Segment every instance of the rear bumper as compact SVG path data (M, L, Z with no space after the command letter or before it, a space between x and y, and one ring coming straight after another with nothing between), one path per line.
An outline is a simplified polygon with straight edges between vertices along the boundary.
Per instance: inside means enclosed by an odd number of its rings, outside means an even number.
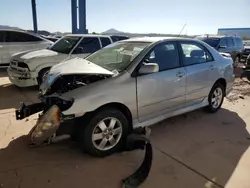
M34 86L38 85L37 80L38 79L31 74L31 73L26 70L25 69L21 71L15 70L10 67L8 67L7 72L8 72L9 80L15 85L19 87L25 87Z

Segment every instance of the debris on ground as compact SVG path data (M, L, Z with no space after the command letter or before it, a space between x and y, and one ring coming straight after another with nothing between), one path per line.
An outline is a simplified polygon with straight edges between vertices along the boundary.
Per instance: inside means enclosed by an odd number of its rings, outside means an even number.
M247 79L243 78L243 79L238 78L236 79L235 80L235 81L233 85L233 89L231 93L227 96L227 99L231 102L238 102L235 100L241 99L239 98L244 99L245 99L246 96L250 96L250 83Z

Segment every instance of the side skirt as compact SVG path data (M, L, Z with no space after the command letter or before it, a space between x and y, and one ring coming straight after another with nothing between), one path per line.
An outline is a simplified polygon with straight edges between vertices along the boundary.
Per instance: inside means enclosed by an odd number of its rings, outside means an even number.
M164 120L171 117L179 115L196 110L204 107L210 104L208 102L208 97L206 97L201 103L186 107L169 113L165 114L162 115L148 120L143 122L139 122L138 119L133 121L133 126L134 128L141 127L149 126L155 124Z

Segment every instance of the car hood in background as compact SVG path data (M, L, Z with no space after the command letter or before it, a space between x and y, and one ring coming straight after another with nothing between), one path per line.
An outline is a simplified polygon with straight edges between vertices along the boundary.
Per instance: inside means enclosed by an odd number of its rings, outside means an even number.
M112 75L116 74L112 72L95 64L90 62L85 59L76 57L66 61L60 63L52 67L49 74L58 74L62 75L77 74L96 74L108 75Z
M34 50L26 51L14 54L13 57L13 58L19 60L17 59L24 60L28 60L32 59L37 58L49 57L58 56L58 53L48 49L41 49L37 50Z

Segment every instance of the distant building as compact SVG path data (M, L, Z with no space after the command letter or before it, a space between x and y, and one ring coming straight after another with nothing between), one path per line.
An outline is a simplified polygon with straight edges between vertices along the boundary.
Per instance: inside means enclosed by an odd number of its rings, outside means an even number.
M240 36L244 38L250 38L250 28L219 28L218 30L218 34L221 35L235 35Z

